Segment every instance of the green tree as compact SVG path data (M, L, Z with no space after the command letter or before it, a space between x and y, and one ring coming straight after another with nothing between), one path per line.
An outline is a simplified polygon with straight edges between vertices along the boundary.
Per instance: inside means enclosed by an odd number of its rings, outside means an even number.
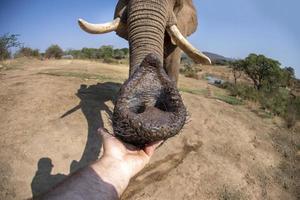
M243 60L241 60L237 61L233 64L236 65L236 68L241 69L253 82L254 87L258 90L259 90L264 86L270 87L270 89L274 87L278 87L281 82L282 70L280 67L281 64L277 61L266 57L263 55L250 54L248 57Z
M57 45L52 45L46 50L45 55L46 58L51 58L60 59L63 55L63 50Z
M240 63L244 61L240 60L236 60L238 61L229 62L229 66L232 70L233 75L234 77L234 81L235 85L237 84L237 80L242 76L242 67L241 69L242 63Z
M103 45L105 46L100 47L100 49L99 49L101 53L101 57L105 59L106 58L111 58L113 57L113 53L114 51L112 46L108 45Z
M121 50L121 52L122 50L126 58L127 57L129 56L129 49L127 48L123 48L119 50Z
M81 50L82 56L82 58L85 59L91 59L92 57L92 52L90 48L84 48Z
M78 50L70 49L66 51L65 50L64 55L72 55L74 59L81 59L82 58L82 54L81 50Z
M294 68L290 67L285 67L282 71L282 79L283 85L288 87L292 89L294 89L295 81L295 72Z
M18 40L19 35L17 34L5 34L1 36L0 37L0 60L2 60L10 58L11 54L11 52L9 50L10 48L15 47L19 47L21 44Z
M291 77L295 78L295 72L294 68L290 67L285 67L284 70L285 70L289 73Z
M114 58L117 59L121 59L125 58L125 54L124 51L123 51L120 49L114 49L113 54L114 54Z
M36 57L36 58L40 57L40 54L38 49L32 49L28 47L21 47L17 52L15 55L15 57Z

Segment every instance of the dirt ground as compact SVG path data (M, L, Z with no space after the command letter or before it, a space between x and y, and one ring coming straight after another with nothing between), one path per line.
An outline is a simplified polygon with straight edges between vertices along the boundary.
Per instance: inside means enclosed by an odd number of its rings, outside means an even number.
M216 199L226 200L251 199L268 199L293 200L300 199L299 175L300 154L299 129L287 130L281 119L277 118L263 117L247 105L230 105L214 97L215 94L227 94L222 90L209 85L204 81L180 77L180 89L190 115L189 121L181 134L167 141L155 154L150 164L132 180L122 199L144 199L148 200L161 199L170 200L193 199L197 200ZM43 61L22 59L5 64L0 73L0 199L26 199L44 192L62 180L69 174L97 159L101 153L101 140L96 134L97 127L103 126L111 130L110 119L113 107L113 101L121 84L127 77L128 67L120 65L114 66L95 62L63 60L59 61Z

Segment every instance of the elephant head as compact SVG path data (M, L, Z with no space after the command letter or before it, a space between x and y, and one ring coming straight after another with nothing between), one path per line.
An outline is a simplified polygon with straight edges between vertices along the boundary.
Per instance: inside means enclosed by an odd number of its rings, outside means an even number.
M82 29L89 33L96 34L101 34L114 31L121 37L129 41L130 57L130 68L129 77L122 87L114 109L113 122L114 134L124 141L135 145L142 146L148 143L160 140L164 140L177 134L182 128L186 119L186 110L176 86L178 80L181 52L183 51L197 63L211 64L210 59L195 48L185 39L197 29L197 17L195 8L192 0L119 0L115 10L114 21L103 24L91 24L79 18L79 24Z

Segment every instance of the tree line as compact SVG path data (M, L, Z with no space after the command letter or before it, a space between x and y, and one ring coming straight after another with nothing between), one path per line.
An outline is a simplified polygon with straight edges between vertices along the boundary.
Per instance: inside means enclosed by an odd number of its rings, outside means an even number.
M33 57L37 58L56 59L66 58L81 59L102 59L106 60L111 59L124 59L129 57L129 48L114 48L110 45L105 45L98 48L83 48L79 50L70 49L65 51L58 45L52 45L46 49L45 53L40 52L39 49L33 49L29 47L23 46L18 40L19 35L15 34L5 34L0 37L0 60L4 60L13 57ZM19 48L13 56L10 50L12 48Z

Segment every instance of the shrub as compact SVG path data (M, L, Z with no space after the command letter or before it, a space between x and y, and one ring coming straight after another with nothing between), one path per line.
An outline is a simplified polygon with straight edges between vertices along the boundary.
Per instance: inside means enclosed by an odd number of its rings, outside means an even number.
M257 90L254 88L244 84L234 84L226 82L219 87L229 90L231 96L239 98L256 102L260 104L262 109L268 110L274 115L280 116L284 118L289 128L293 127L295 125L296 121L300 119L300 97L294 97L290 95L289 91L285 88L279 88L276 90L272 89L271 91L268 87L261 88L261 90Z
M185 77L197 79L199 78L198 76L198 72L202 70L196 68L192 65L189 63L185 63L183 68L180 69L180 73L184 75Z
M226 103L227 103L231 105L242 105L243 103L243 101L237 98L232 96L218 95L217 94L216 99L217 99Z
M247 86L249 85L243 84L233 84L229 82L224 82L220 87L229 91L231 96L239 97L246 100L249 100L257 102L259 101L259 96L260 96L258 91L252 87Z
M118 60L117 62L116 60L112 58L107 57L103 59L103 62L109 64L118 64Z
M20 48L18 52L15 55L15 57L36 57L36 58L40 57L40 54L38 49L32 49L28 47L24 47Z
M284 118L286 122L288 128L290 128L294 127L294 126L299 119L300 121L300 97L296 97L296 98L291 99L288 104L287 109L284 115Z
M52 45L46 50L45 55L46 58L51 58L60 59L63 55L63 50L57 45Z

